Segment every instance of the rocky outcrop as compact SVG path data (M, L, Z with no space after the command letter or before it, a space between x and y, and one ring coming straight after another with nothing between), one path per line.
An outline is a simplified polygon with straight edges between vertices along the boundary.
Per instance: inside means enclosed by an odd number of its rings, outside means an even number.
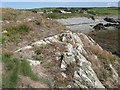
M108 17L104 18L105 21L113 23L117 23L117 21L112 18L109 18Z
M63 86L62 87L60 83L58 86L59 87L80 88L106 88L117 87L118 83L117 78L119 77L117 72L112 65L109 60L110 58L108 57L112 56L110 57L114 56L108 52L101 47L90 37L82 33L73 33L69 31L65 32L67 33L63 33L56 35L44 39L33 43L29 46L24 47L14 52L16 56L17 55L28 59L34 59L33 58L29 56L35 56L34 48L36 47L39 48L42 46L49 45L53 45L45 48L53 48L52 51L48 51L53 54L55 58L55 62L54 59L51 59L53 57L47 54L42 62L47 63L48 58L52 60L49 65L51 69L51 73L53 69L51 63L58 63L58 66L56 66L61 74L58 74L63 77L62 78L62 80L69 80L69 82L63 82L61 83L63 84L65 83L65 85ZM44 52L43 54L42 51L40 55L44 56ZM26 53L24 52L29 51L25 54L20 54L22 53ZM62 46L61 49L57 49L61 46ZM62 48L62 47L64 47L63 51ZM118 63L116 60L115 63ZM57 79L53 79L54 81ZM31 60L29 61L33 62ZM56 81L59 82L59 81L60 80ZM50 71L49 73L51 74ZM56 75L51 75L54 76ZM104 75L103 77L101 76ZM47 51L46 53L48 53ZM28 52L28 56L27 54ZM60 76L56 76L58 77ZM106 63L103 63L104 62ZM105 72L107 73L104 73Z
M93 29L98 30L105 30L106 29L104 25L101 23L98 24L93 27Z
M116 20L115 19L106 17L106 18L103 19L107 22L104 24L105 23L100 23L96 24L93 28L95 30L109 30L120 29L120 21Z

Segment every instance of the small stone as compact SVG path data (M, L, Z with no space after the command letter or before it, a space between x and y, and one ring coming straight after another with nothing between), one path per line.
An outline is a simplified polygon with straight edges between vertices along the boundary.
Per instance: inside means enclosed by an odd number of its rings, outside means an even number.
M61 73L64 78L67 78L67 75L66 74L62 72L63 73Z
M74 54L70 52L67 52L66 55L68 56L72 56Z

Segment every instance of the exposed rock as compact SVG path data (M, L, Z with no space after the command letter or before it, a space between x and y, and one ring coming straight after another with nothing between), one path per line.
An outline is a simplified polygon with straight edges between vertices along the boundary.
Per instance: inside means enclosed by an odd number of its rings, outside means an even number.
M120 29L120 25L119 20L114 20L116 19L106 17L106 18L103 19L107 22L103 23L99 23L94 26L93 29L98 30L113 30Z
M120 29L120 23L107 23L103 26L107 27L108 31L110 27L113 28L111 27L115 28L112 30L116 29Z
M93 27L93 29L98 30L105 30L106 29L102 23L100 23L96 25Z
M116 51L118 52L112 52L112 54L114 54L120 57L120 51Z
M66 74L62 72L63 73L61 73L64 78L67 78L67 75Z
M111 64L109 65L112 71L112 75L115 82L120 83L118 81L118 77L119 77L116 71Z
M36 65L35 66L40 64L40 61L33 60L27 59L30 63L31 67L32 65Z
M105 20L105 21L113 23L117 23L113 18L109 18L107 17L103 19Z
M4 34L9 33L5 30L1 33Z
M54 50L49 52L52 53L53 53L55 57L54 59L50 56L48 54L45 58L49 59L43 62L46 63L49 61L51 63L59 63L57 67L49 64L51 72L53 71L54 73L51 74L55 74L54 69L56 70L58 67L59 69L60 74L56 74L58 75L57 78L62 76L61 80L65 80L69 80L69 83L65 83L65 86L63 87L73 88L71 87L84 88L104 88L107 86L108 89L113 83L117 86L118 82L117 78L119 77L117 73L117 72L112 65L113 64L108 63L109 57L111 54L105 50L101 49L103 48L97 44L91 37L87 37L86 35L82 33L78 33L66 32L67 33L63 33L50 37L46 38L43 40L42 40L35 42L29 46L24 47L16 51L15 53L20 53L20 51L25 52L26 50L30 50L34 48L34 46L40 47L42 45L49 45L54 44L56 45L62 43L65 45L65 50L61 52L62 51L57 51L56 47L48 47L53 49ZM109 76L109 73L106 81L100 78L99 76L102 75L102 70L105 71L111 72L113 76ZM105 68L104 64L100 64L104 62L101 61L103 57L107 65L105 65L111 69L111 70L108 71L107 68ZM36 65L40 64L40 62L36 62L30 61L32 64ZM52 58L53 62L48 60ZM112 81L110 82L109 83L109 78ZM63 85L65 81L63 81L62 83ZM99 58L99 56L102 57L102 58ZM29 56L26 58L30 58ZM55 62L54 60L55 58L56 60ZM59 81L60 80L56 81L59 82ZM106 84L106 86L103 85ZM56 75L51 75L54 76ZM58 86L61 87L63 86ZM57 47L59 47L58 45ZM55 78L54 80L56 80ZM58 44L55 44L56 43ZM53 67L55 68L52 68Z
M31 46L27 46L22 48L21 48L15 51L16 52L21 52L23 49L23 51L29 49L27 50L34 48Z
M37 11L35 10L31 11L34 13L37 13Z

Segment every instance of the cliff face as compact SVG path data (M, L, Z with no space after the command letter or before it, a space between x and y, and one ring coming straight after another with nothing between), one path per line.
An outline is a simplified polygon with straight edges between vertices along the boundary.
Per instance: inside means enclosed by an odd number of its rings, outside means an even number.
M69 31L67 31L67 32L52 36L53 37L48 37L42 40L38 41L35 42L28 46L22 48L14 52L14 56L21 58L26 58L30 63L30 64L34 71L40 77L46 78L49 81L51 81L51 87L55 87L80 88L113 88L118 87L119 83L118 81L119 75L118 76L119 70L119 58L113 55L105 50L103 50L101 46L100 46L90 37L82 33L73 33ZM31 85L34 87L36 86ZM39 70L42 69L44 70Z

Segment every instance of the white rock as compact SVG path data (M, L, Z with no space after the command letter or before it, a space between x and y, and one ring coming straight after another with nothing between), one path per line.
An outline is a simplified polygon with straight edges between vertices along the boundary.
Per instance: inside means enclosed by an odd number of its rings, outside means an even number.
M6 20L5 22L7 23L11 23L10 22Z
M72 37L76 43L80 43L83 47L83 44L79 36L75 33L74 34L73 32Z
M57 40L56 36L51 37L47 38L50 42L58 42L58 38Z
M112 75L115 81L118 83L118 79L119 77L116 71L110 63L109 65L112 71Z
M30 63L31 67L33 64L35 66L40 64L40 61L33 60L27 59Z
M61 65L61 69L64 71L66 71L67 66L65 62L63 61L65 60L62 60Z
M72 88L72 86L71 85L67 85L66 88Z
M30 18L27 19L28 22L33 20Z
M4 34L8 32L5 30L1 33Z
M32 44L32 46L37 46L46 45L47 43L45 41L41 40L39 41L37 41Z
M67 78L67 75L66 74L62 72L63 73L61 73L64 78Z
M34 47L30 46L26 46L26 47L21 48L15 51L16 52L24 51L24 50L28 49L32 49Z
M69 42L66 47L65 45L65 47L67 52L73 52L73 47Z
M23 22L18 20L15 22L19 23Z

